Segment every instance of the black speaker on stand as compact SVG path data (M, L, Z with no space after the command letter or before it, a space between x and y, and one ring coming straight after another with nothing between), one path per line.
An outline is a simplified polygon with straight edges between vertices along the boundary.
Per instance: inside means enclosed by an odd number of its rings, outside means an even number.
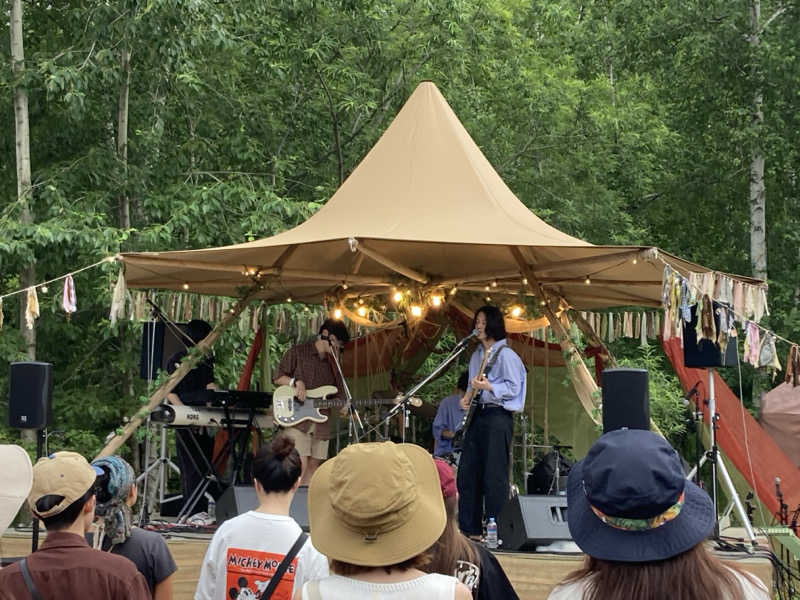
M647 370L630 368L605 369L602 373L602 399L603 433L624 428L649 430L650 424L648 374Z
M9 371L9 426L18 429L37 429L37 461L43 454L45 435L44 430L50 423L52 415L52 389L53 385L52 370L52 364L41 362L30 361L10 363ZM34 518L33 522L32 545L32 552L36 551L38 547L39 520Z

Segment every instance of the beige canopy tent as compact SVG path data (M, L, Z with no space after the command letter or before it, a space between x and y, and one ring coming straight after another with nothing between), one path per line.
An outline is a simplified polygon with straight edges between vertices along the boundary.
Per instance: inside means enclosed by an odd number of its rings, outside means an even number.
M596 420L597 386L568 335L565 308L585 309L632 305L660 307L665 264L685 276L710 270L648 246L596 246L563 233L542 221L513 194L484 156L433 83L420 84L382 136L340 188L316 214L297 227L265 239L224 247L185 251L122 253L128 287L164 289L241 298L235 309L198 347L205 352L224 328L252 299L278 303L288 300L343 306L344 300L390 293L394 287L413 288L420 294L447 293L448 298L469 303L463 292L491 291L493 297L501 293L535 295L546 320L561 344L569 374L584 411ZM102 456L113 452L192 366L192 355L151 397L149 402L101 452ZM579 323L596 346L600 342L579 318ZM751 285L761 285L758 280L729 276Z
M384 134L330 200L306 222L281 234L248 243L201 250L122 254L129 287L188 290L204 294L236 296L257 277L264 288L254 297L275 302L293 300L317 303L327 298L381 293L399 283L481 290L491 284L495 291L519 292L526 266L545 288L578 309L628 305L661 306L663 261L684 274L709 270L652 248L628 246L595 246L550 227L517 199L490 164L433 83L421 82Z

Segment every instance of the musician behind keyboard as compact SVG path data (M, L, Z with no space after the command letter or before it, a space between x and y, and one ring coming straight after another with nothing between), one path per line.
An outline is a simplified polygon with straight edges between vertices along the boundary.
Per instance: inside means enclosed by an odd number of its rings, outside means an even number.
M330 353L335 352L340 357L342 348L349 339L349 334L343 322L328 318L321 326L316 339L303 344L295 345L288 350L277 367L274 380L274 384L294 386L295 396L299 401L305 401L306 390L326 385L331 385L341 390ZM302 423L293 427L283 429L283 432L294 439L296 448L300 454L302 465L301 485L308 485L315 470L328 456L328 449L330 433L330 419L323 423ZM330 417L330 409L321 409L322 414ZM348 408L344 406L343 413Z
M204 468L205 461L194 455L198 445L209 462L213 459L214 435L204 428L197 428L193 431L186 429L175 429L177 456L181 477L181 486L183 498L187 500L205 476ZM175 405L188 404L193 405L205 403L203 391L218 389L214 379L214 358L210 355L195 366L176 386L167 396L167 401ZM187 348L171 356L167 363L167 370L170 374L174 372L191 347L197 344L209 334L212 329L209 323L203 320L194 319L187 324L186 333L190 340L185 340ZM195 508L196 512L207 511L207 498L203 494ZM216 498L222 493L213 483L207 490ZM192 441L193 436L197 446Z

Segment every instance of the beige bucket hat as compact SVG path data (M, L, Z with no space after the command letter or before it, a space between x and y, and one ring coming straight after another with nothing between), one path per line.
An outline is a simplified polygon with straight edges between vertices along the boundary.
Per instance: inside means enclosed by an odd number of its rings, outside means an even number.
M385 566L403 562L429 549L443 532L447 520L436 467L432 458L424 449L415 445L383 442L354 444L346 448L334 458L323 463L314 474L310 485L308 499L311 532L314 546L329 558L361 566Z
M32 485L32 464L27 452L21 447L17 445L0 445L0 495L0 536L2 536L6 529L12 522L29 493Z

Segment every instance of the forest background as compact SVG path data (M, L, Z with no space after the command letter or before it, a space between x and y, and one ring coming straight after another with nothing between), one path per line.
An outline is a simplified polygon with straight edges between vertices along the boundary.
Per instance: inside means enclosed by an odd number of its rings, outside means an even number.
M327 200L375 142L420 80L433 80L500 175L523 202L551 225L596 244L650 244L715 269L768 278L771 314L766 325L788 339L800 340L799 244L800 86L797 34L800 29L800 7L794 2L743 0L502 1L498 0L243 0L221 3L207 0L9 1L0 47L0 295L64 274L120 251L180 249L223 245L271 235L301 223ZM50 449L70 448L93 456L106 436L138 409L147 384L138 378L140 325L125 321L112 328L107 320L116 267L108 265L75 275L79 311L68 321L61 310L61 284L40 295L42 315L32 332L24 326L24 294L6 299L0 347L0 440L19 440L19 433L6 428L8 362L33 358L55 364L54 417ZM679 386L659 353L619 341L611 345L613 353L649 368L656 384L655 401L678 407ZM217 377L222 387L234 387L251 339L234 328L216 345ZM17 165L18 126L23 96L29 113L30 183ZM753 411L759 376L746 372L744 399ZM680 436L684 416L675 414L660 423ZM287 335L272 339L274 357L293 340ZM451 377L427 391L430 400L442 397ZM464 227L480 227L480 215L464 215Z

